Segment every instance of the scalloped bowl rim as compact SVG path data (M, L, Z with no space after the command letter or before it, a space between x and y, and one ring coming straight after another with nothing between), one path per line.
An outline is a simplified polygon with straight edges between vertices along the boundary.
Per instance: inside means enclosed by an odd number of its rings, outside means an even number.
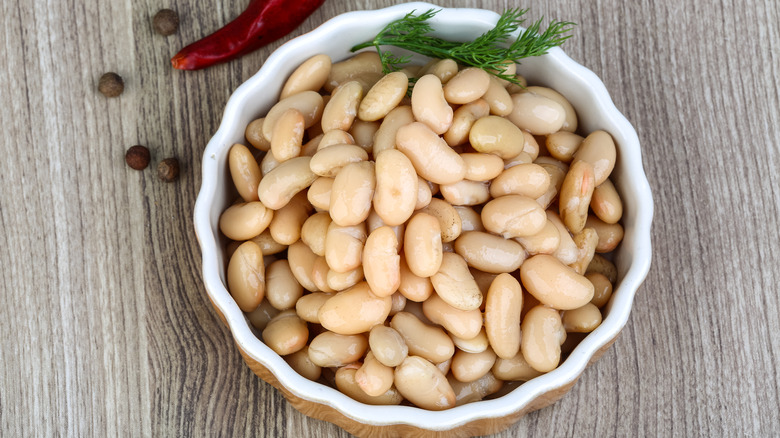
M309 57L314 54L307 48L319 39L345 32L345 26L383 25L413 10L422 11L432 8L441 9L432 22L467 20L476 25L492 28L499 15L489 10L460 8L444 8L426 3L417 2L398 5L378 10L348 12L335 17L310 32L287 42L270 55L260 70L237 89L227 103L219 129L209 142L203 156L201 188L194 209L194 225L202 253L202 273L205 286L213 303L223 315L236 342L247 354L274 374L282 385L293 394L303 399L333 407L351 419L373 426L404 424L432 430L446 430L480 419L502 417L519 411L541 395L571 383L579 377L596 351L615 338L626 324L635 294L649 270L651 259L650 229L653 212L652 194L643 169L638 137L633 127L614 105L603 83L593 72L573 60L557 47L543 57L585 88L588 96L603 113L600 122L609 129L619 145L619 159L630 194L635 196L627 221L633 222L631 229L627 229L620 251L630 254L630 265L617 264L622 277L607 308L607 315L601 325L581 342L557 369L524 383L509 393L498 398L471 403L443 411L430 411L408 406L371 406L360 403L332 388L309 380L299 375L279 356L259 340L250 328L247 320L225 287L221 275L222 264L218 258L218 233L216 215L212 208L217 196L217 183L220 170L226 171L217 158L220 152L234 143L231 139L237 128L242 134L246 124L241 125L242 111L255 91L276 72L290 69L285 60L290 54L305 51Z

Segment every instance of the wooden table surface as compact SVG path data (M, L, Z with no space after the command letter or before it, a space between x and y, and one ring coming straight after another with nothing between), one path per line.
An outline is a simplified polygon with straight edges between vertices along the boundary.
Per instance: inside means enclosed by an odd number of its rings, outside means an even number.
M193 232L192 211L200 185L201 156L231 92L254 73L279 42L238 61L199 72L172 71L168 60L180 47L220 27L241 11L247 1L5 1L0 2L0 124L2 131L0 170L0 273L3 303L0 315L0 436L349 436L334 425L303 416L249 370L209 304L201 280L200 251ZM780 273L780 207L780 2L773 0L738 1L622 0L526 0L532 19L542 15L580 23L564 50L602 77L615 102L640 133L645 168L655 197L652 270L637 296L629 323L614 345L557 404L527 416L500 436L764 436L780 434ZM343 11L390 6L395 1L328 1L293 34L305 32ZM152 32L151 17L164 6L177 10L182 21L177 34L166 38ZM98 78L108 70L123 75L127 87L121 97L109 100L95 91ZM150 147L154 165L141 173L125 166L124 151L135 143ZM156 178L155 163L173 155L182 165L180 180L165 184ZM503 11L507 1L437 1L441 6L471 6Z

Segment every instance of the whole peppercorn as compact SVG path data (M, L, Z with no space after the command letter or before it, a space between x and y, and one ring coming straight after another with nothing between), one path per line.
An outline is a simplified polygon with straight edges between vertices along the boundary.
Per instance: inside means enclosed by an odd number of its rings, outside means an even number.
M128 166L136 170L141 170L145 169L148 165L150 161L150 153L148 149L144 146L140 145L136 145L129 148L126 152L125 156L126 162Z
M177 179L179 172L179 161L175 158L167 158L160 162L157 169L158 173L158 177L163 181L167 182L171 182Z
M98 89L105 97L115 97L120 95L124 89L124 82L121 76L113 72L109 72L102 75L99 80Z
M170 9L161 9L153 18L153 29L159 34L165 36L171 35L176 32L179 24L179 18L176 12Z

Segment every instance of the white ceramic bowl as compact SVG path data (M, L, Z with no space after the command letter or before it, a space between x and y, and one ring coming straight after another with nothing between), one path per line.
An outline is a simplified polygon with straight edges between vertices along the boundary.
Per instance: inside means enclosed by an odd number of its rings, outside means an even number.
M355 434L382 436L406 435L445 436L495 433L509 426L526 413L549 405L568 391L589 363L595 360L614 340L627 322L634 296L649 269L651 258L650 228L653 211L652 197L643 168L637 134L625 117L616 109L603 83L593 72L575 62L557 47L545 56L523 60L518 70L530 83L551 87L565 95L577 111L583 132L603 129L612 134L618 147L618 159L612 178L623 198L625 238L617 251L618 284L605 312L603 323L583 340L557 369L523 384L508 394L498 398L469 404L444 411L434 412L406 406L370 406L362 404L329 387L306 379L294 372L286 362L259 340L225 286L225 255L218 227L219 214L230 204L231 182L226 159L230 146L237 142L244 143L244 130L248 123L266 112L276 100L286 78L297 66L314 54L326 53L335 61L347 58L353 45L371 39L388 23L413 10L421 12L438 6L425 3L409 3L378 10L345 13L330 20L311 32L289 41L273 53L257 73L237 89L227 103L221 125L205 150L202 166L203 180L195 208L194 221L203 256L203 278L209 298L220 316L230 329L239 348L250 367L261 377L282 391L293 405L307 415L333 422ZM472 39L493 27L499 15L491 11L472 9L442 9L431 21L439 36L456 40Z

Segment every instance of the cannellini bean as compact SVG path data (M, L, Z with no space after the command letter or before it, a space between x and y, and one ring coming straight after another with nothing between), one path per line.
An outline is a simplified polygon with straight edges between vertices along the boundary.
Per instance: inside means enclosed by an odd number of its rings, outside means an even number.
M599 308L607 304L612 294L613 287L608 278L602 274L597 272L591 272L584 275L594 286L594 295L591 301L592 304Z
M478 231L469 231L461 234L455 242L455 251L465 259L468 265L485 272L497 274L516 270L526 258L526 254L521 245L517 242L487 233Z
M420 277L430 277L438 272L442 262L442 245L441 228L438 220L434 217L426 213L419 213L414 215L407 225L404 236L404 243L403 248L406 262L411 271L416 275Z
M272 255L277 254L287 249L287 245L280 244L273 239L268 228L263 233L250 239L260 247L264 256Z
M465 179L472 181L490 181L497 177L504 172L504 163L501 158L493 154L477 153L464 153L460 155L464 162L466 168Z
M445 99L452 104L465 104L481 98L487 91L490 85L490 75L483 69L472 67L461 70L443 86L443 91Z
M483 324L482 314L478 307L474 309L466 310L459 309L448 304L437 294L432 294L422 305L423 312L430 321L443 327L453 336L463 339L472 339L478 336Z
M461 220L461 226L462 232L469 231L485 231L481 218L481 215L472 208L468 206L454 206L454 208Z
M591 303L588 303L579 308L564 311L562 317L561 316L564 329L568 332L585 333L590 333L602 323L602 316L597 306Z
M310 358L308 352L308 346L305 346L300 350L284 357L284 359L297 373L310 380L315 381L319 379L322 371L321 367L313 363Z
M518 237L514 240L521 244L526 251L531 255L540 254L553 254L559 247L561 240L561 236L560 232L553 222L546 218L546 222L541 231L531 236Z
M391 226L387 225L377 213L376 210L372 209L366 221L367 229L369 233L370 233L379 228L384 226L388 226L393 232L395 234L399 244L399 251L402 247L405 229L405 222L399 225Z
M536 198L537 202L545 208L548 208L557 197L568 169L563 170L557 166L549 164L539 164L548 174L550 178L550 183L547 190L540 197ZM537 158L537 163L540 161Z
M518 351L516 355L510 358L498 358L493 366L492 371L496 378L506 381L527 381L543 374L543 372L538 371L531 366L524 358L522 352Z
M536 201L528 197L517 195L506 195L492 200L486 203L481 213L483 226L490 232L504 236L505 238L531 236L541 231L547 222L545 211Z
M260 162L261 174L264 176L268 174L272 170L279 166L281 163L274 156L269 150L263 157Z
M373 202L374 209L386 225L395 226L405 223L411 216L415 209L418 197L418 177L410 160L400 151L393 149L381 151L376 157L376 187Z
M400 364L408 355L408 348L402 336L393 328L382 325L376 325L371 330L369 334L369 341L370 349L378 361L389 367L394 367Z
M464 404L481 400L486 397L499 391L503 387L503 382L495 377L490 371L478 379L471 382L462 382L453 377L448 376L448 380L455 394L456 400L455 405L460 406Z
M304 321L319 324L319 310L326 301L334 295L330 293L318 292L314 292L309 294L304 295L298 299L295 305L295 309L298 316Z
M339 292L325 302L319 309L318 316L321 325L332 332L346 335L350 335L367 332L375 325L380 324L387 318L391 307L391 300L390 296L380 297L373 294L368 284L362 282L345 291Z
M451 339L441 328L425 324L412 314L405 311L396 314L391 320L390 325L394 329L401 335L407 345L409 354L412 355L420 356L434 363L441 363L452 357L454 353L454 345Z
M376 132L380 128L380 123L375 121L364 121L356 118L353 122L349 132L354 139L355 143L367 152L372 152L373 148L373 139Z
M401 105L391 110L384 118L378 130L375 132L373 140L373 156L377 157L382 151L395 148L396 135L399 128L414 122L414 117L410 106L406 105Z
M279 310L285 310L293 308L298 300L303 294L303 288L296 280L289 265L289 261L285 259L275 261L267 266L265 272L265 296L269 303L275 308Z
M490 112L490 107L486 101L482 99L478 99L474 101L461 106L456 109L453 114L453 121L449 129L444 133L443 137L447 144L454 147L466 143L469 138L469 133L473 125L477 120L487 116Z
M447 131L452 123L453 117L453 111L445 99L444 93L441 80L436 76L432 74L426 74L417 80L413 89L411 98L413 114L416 120L426 125L430 130L439 135Z
M312 183L307 192L307 198L314 207L322 211L327 211L330 206L330 200L333 182L334 182L334 178L318 177Z
M328 77L323 88L328 92L332 91L341 84L362 77L364 81L369 88L383 76L383 67L379 55L375 52L368 51L359 53L352 57L346 60L332 64Z
M522 131L524 136L525 141L523 147L523 152L524 152L531 156L532 160L536 160L539 156L540 151L539 144L537 140L533 135L526 131Z
M507 90L511 95L519 93L525 92L527 88L527 81L521 74L515 74L515 81L518 83L510 83L506 85Z
M416 302L424 302L433 292L433 286L429 277L422 277L418 276L412 272L406 262L404 257L401 257L400 264L400 281L398 290L402 294L409 300Z
M255 310L246 314L247 318L250 322L252 326L261 331L264 330L270 320L277 315L280 311L271 305L268 300L262 300Z
M238 241L248 240L262 233L269 225L273 217L273 211L269 209L261 202L248 202L235 204L227 208L221 215L219 221L219 227L223 234L229 238Z
M362 334L350 335L343 335L328 331L325 331L312 339L309 346L309 356L312 362L321 367L340 367L354 362L360 359L365 354L368 344L366 337Z
M285 206L297 193L311 185L317 177L310 169L310 165L311 157L297 157L288 160L280 164L264 176L259 185L258 190L258 194L261 202L270 209L277 210Z
M310 161L310 168L313 173L319 176L333 178L348 164L363 162L368 160L368 155L366 151L359 146L347 144L339 144L326 147L317 151Z
M561 130L563 131L576 132L578 125L577 115L573 107L565 97L553 89L539 86L531 86L526 89L529 92L546 97L560 104L564 110L565 116Z
M420 408L432 410L443 410L455 406L455 395L453 390L443 373L430 362L418 356L408 356L395 370L394 384L402 396Z
M366 241L363 251L363 259L367 261L363 268L366 280L372 292L380 297L387 297L397 291L400 284L400 268L399 243L395 233L390 227L384 226L371 232Z
M417 74L420 76L427 74L431 74L439 78L442 84L446 84L450 80L458 73L458 65L453 59L443 59L441 60L433 60L431 64L426 68L425 67Z
M599 241L598 235L594 229L586 227L579 233L572 237L578 249L578 256L575 263L568 265L572 268L579 274L584 274L593 257Z
M301 151L304 132L305 121L302 113L294 108L289 108L279 116L272 134L270 150L278 162L283 162L292 158L299 156Z
M352 81L339 85L333 92L330 99L326 105L322 112L322 131L327 132L335 129L348 130L357 116L358 107L363 96L363 87L358 81Z
M479 119L474 123L469 133L469 141L472 147L479 152L495 154L503 159L508 159L516 156L521 152L523 152L524 138L522 131L510 121L502 117L490 115Z
M563 328L560 316L557 310L542 306L536 306L526 314L521 325L522 338L521 343L521 352L528 364L534 369L540 372L549 372L556 368L560 362L561 346L566 337L566 333Z
M447 202L437 198L432 198L429 204L425 207L419 210L419 212L428 214L434 216L439 222L441 230L441 238L443 242L452 242L462 233L462 223L460 216L452 205Z
M594 170L595 186L601 185L610 175L616 163L616 147L611 135L603 131L599 130L591 133L584 139L574 156L572 166L578 162L586 162L592 165Z
M317 291L318 289L311 276L313 266L318 256L312 252L310 248L306 244L299 240L288 247L288 259L292 273L299 284L309 291Z
M524 262L520 268L520 276L524 287L543 304L562 310L578 309L591 300L594 294L594 286L582 275L578 274L571 268L565 265L553 256L542 254L531 257Z
M359 266L352 270L340 273L331 269L327 275L327 282L329 287L337 291L345 290L364 280L364 275L362 266Z
M552 222L558 231L560 240L558 248L551 254L564 264L568 265L576 262L579 255L579 250L571 235L557 214L553 211L547 210L547 215L548 221Z
M339 391L362 403L373 405L397 405L402 402L403 397L395 387L392 387L384 393L377 396L371 396L366 393L357 382L356 376L358 369L351 367L343 367L336 370L335 380L335 384Z
M473 382L481 378L489 373L495 362L497 357L492 349L489 347L481 353L470 353L458 350L455 353L452 359L451 370L453 377L459 381L464 383Z
M447 252L443 254L439 270L435 274L431 276L431 281L434 289L439 297L445 302L454 308L466 311L471 310L478 309L482 303L482 294L468 268L467 264L463 257L454 253ZM455 334L462 337L468 337L466 333L460 332ZM478 329L473 330L473 336L476 336Z
M311 206L303 192L299 192L288 204L275 212L268 228L273 239L277 242L284 245L289 245L295 242L300 238L303 224L307 219L311 210Z
M516 76L517 66L513 60L506 60L500 63L503 67L503 69L498 69L493 73L498 73L507 76ZM508 80L500 78L496 76L495 79L505 87L509 87L509 86L514 84ZM516 80L524 85L527 85L523 77L518 75L516 78Z
M621 219L623 211L622 201L618 193L610 179L609 178L595 188L592 196L590 206L596 216L604 222L608 224L615 224Z
M566 117L565 109L558 103L553 100L543 96L527 92L512 95L513 111L506 117L518 127L529 132L534 135L546 135L559 131L562 127Z
M354 137L348 132L339 129L335 129L323 134L320 141L317 146L317 151L324 149L330 146L346 144L347 145L354 145L355 141Z
M245 136L247 140L252 146L261 151L270 151L270 141L265 138L263 134L263 125L266 118L260 118L254 120L247 125L245 132Z
M555 133L549 134L546 138L545 145L551 156L566 163L570 163L584 138L572 132L564 131L560 131Z
M499 116L506 116L512 113L514 105L511 97L499 78L490 75L490 84L486 92L482 97L488 104L490 108L490 113Z
M478 353L483 351L488 348L489 342L484 326L480 331L477 336L469 339L465 339L454 336L450 332L450 336L455 346L460 350L472 353Z
M614 285L617 281L617 269L615 265L609 260L605 258L597 253L594 256L586 271L586 274L593 272L600 273L607 277L609 281Z
M588 211L591 200L592 194L595 188L594 169L590 163L583 161L578 161L573 163L565 177L560 191L559 202L559 211L561 220L572 233L579 233L585 226L588 216Z
M260 200L257 194L257 188L262 176L260 169L253 155L246 146L239 144L235 144L230 149L228 158L231 177L235 186L243 200L247 202Z
M312 265L311 279L318 290L328 293L334 293L336 291L328 286L327 280L327 276L330 271L330 269L324 256L318 256Z
M386 366L376 359L370 350L366 356L361 367L355 372L355 380L363 391L370 396L380 396L389 390L393 385L393 368Z
M307 325L305 321L301 320L293 310L287 310L280 313L269 322L262 333L262 337L265 344L275 352L282 356L294 353L305 347L309 334Z
M304 116L304 127L307 129L316 123L320 122L323 112L324 105L322 96L317 91L303 91L281 100L272 107L267 114L262 125L263 136L268 142L272 142L272 135L280 116L287 110L292 108L297 110Z
M312 252L319 256L325 256L325 241L328 228L332 222L328 213L326 212L319 212L307 218L303 224L300 231L300 239L307 245L308 245Z
M468 206L481 204L487 201L490 197L488 183L484 182L464 180L451 184L444 184L440 185L440 192L445 200L453 206L464 205Z
M376 182L374 162L349 163L339 172L334 181L331 191L331 198L329 212L334 223L343 226L352 226L362 223L367 218L371 208Z
M227 274L228 289L241 310L245 312L251 312L259 305L265 295L265 270L262 252L259 246L249 240L240 245L233 254L228 265Z
M353 270L359 267L362 261L362 257L363 247L367 237L365 226L363 223L353 226L343 227L334 222L329 225L326 237L325 246L325 256L328 264L332 270L341 273L345 273Z
M522 289L518 281L512 276L506 273L502 273L497 276L491 284L486 296L485 319L485 331L495 354L502 358L509 359L516 355L520 347L520 317L523 306L523 298Z
M300 65L290 76L283 87L280 97L282 99L302 91L318 91L325 83L331 70L332 61L328 55L319 54L310 58Z
M408 86L408 78L404 73L398 72L393 72L386 75L375 84L369 91L360 104L358 115L360 119L367 121L375 121L384 117L394 108L398 105L406 94Z
M525 196L531 198L536 199L545 194L549 188L551 181L550 174L542 166L531 163L523 163L504 170L491 182L490 189L490 195L495 198L512 194Z
M417 198L415 206L415 210L419 210L426 207L430 204L433 195L430 186L427 181L422 178L418 176L418 185Z
M418 174L427 180L439 184L448 184L463 180L466 171L463 159L438 135L427 126L419 122L415 122L398 129L396 139L396 147L409 158Z
M622 240L624 235L624 229L619 223L611 224L607 224L597 217L590 215L586 221L585 226L594 230L598 236L598 240L595 251L600 253L604 253L612 251L617 247Z

